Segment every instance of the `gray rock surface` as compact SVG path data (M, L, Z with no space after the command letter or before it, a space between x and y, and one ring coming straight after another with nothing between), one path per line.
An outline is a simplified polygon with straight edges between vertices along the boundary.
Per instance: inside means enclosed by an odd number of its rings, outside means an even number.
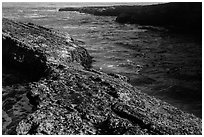
M103 134L107 135L114 134L114 135L121 134L129 135L138 134L191 134L202 134L202 120L191 114L186 113L162 101L147 95L127 83L126 78L116 74L106 74L95 70L91 68L92 59L86 50L75 43L73 39L64 34L30 23L22 23L9 20L4 18L2 23L3 77L2 108L3 134L36 135L44 134L53 135L83 134L87 135L92 134Z

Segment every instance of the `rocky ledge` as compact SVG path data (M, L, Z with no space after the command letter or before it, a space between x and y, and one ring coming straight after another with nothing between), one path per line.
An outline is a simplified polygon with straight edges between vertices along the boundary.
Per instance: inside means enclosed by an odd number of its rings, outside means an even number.
M92 59L86 50L68 35L30 23L24 23L12 21L4 18L2 24L3 67L2 114L3 128L2 130L3 134L25 134L36 135L43 134L48 135L78 134L125 134L125 135L140 134L202 134L202 120L191 114L186 113L162 101L147 95L127 83L126 78L116 74L107 74L94 70L91 66Z

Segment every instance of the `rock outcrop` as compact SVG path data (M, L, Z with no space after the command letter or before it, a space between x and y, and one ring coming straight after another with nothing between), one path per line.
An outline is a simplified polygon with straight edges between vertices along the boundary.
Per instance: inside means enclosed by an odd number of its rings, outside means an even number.
M4 18L2 24L3 74L2 109L3 123L3 134L35 135L44 134L42 135L87 134L125 134L125 135L140 134L202 134L202 124L201 119L191 114L186 113L164 102L153 97L148 96L132 86L128 84L124 77L113 74L106 74L95 70L91 68L92 59L86 50L78 45L67 35L30 23L22 23L9 20Z

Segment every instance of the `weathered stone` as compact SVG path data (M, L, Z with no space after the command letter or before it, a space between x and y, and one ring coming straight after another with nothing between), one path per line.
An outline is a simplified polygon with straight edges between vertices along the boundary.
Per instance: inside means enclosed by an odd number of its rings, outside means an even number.
M2 33L3 37L3 65L7 68L16 70L20 73L17 75L10 70L10 75L14 75L17 77L21 75L28 76L21 82L13 84L4 82L3 87L2 99L3 109L3 134L24 134L37 135L44 134L46 135L83 134L87 135L92 134L148 134L202 134L202 124L201 119L191 114L186 113L164 102L141 92L128 83L126 79L120 75L106 74L91 68L91 58L86 50L75 43L72 39L61 33L30 23L29 24L12 21L7 19L3 19L3 28Z

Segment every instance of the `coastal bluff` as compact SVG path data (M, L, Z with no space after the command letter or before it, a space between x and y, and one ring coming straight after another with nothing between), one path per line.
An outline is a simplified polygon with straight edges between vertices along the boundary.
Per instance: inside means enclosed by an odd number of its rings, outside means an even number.
M202 134L202 120L192 114L187 113L180 110L167 103L146 94L129 84L126 77L116 74L107 74L96 70L92 68L92 58L84 47L82 47L78 41L73 39L67 34L51 29L46 28L32 23L23 23L3 18L2 21L2 86L2 133L5 135L11 135L15 134L22 135L73 135L77 134L90 135L154 135L171 135Z
M60 8L59 11L78 11L78 12L91 14L99 16L114 16L116 17L115 21L119 23L137 24L142 25L148 25L155 26L164 27L170 31L182 33L193 33L199 35L203 34L202 33L202 3L200 2L172 2L168 3L163 3L151 5L134 5L130 6L126 5L108 6L101 6L79 7L68 7ZM151 26L150 29L152 28Z

